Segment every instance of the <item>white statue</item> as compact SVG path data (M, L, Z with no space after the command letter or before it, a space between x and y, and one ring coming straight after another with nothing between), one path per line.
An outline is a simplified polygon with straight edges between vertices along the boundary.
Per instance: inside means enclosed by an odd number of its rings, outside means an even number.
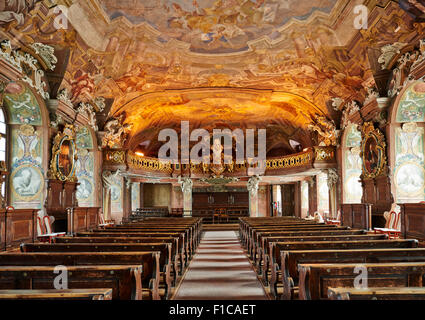
M181 186L182 192L185 193L191 193L192 191L193 182L190 178L186 177L182 178L180 175L178 178L178 182Z
M102 148L107 147L112 148L118 146L118 147L122 146L125 140L126 140L126 136L131 129L132 125L130 124L123 124L124 119L126 114L122 113L118 118L110 119L105 125L104 130L106 133L102 141Z
M257 175L253 176L248 180L247 188L251 196L255 196L257 194L259 186L259 182L261 181L261 177L260 177Z
M112 185L114 184L114 180L121 172L120 168L115 171L115 173L111 173L113 172L107 170L103 171L102 176L103 185L105 189L111 189Z

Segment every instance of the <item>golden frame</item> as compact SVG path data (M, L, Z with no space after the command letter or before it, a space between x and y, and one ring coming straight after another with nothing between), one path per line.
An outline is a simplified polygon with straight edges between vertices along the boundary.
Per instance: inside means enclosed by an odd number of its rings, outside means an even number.
M387 166L386 147L385 137L379 129L375 129L372 122L366 122L362 128L362 134L361 151L360 156L362 160L362 177L366 179L372 179L385 174Z
M52 151L52 157L48 174L49 178L56 179L63 181L76 182L77 180L75 175L76 167L76 162L78 158L77 153L77 149L75 141L76 137L76 133L74 125L66 124L63 132L58 132L54 139ZM61 162L61 156L63 156L62 147L66 141L69 143L68 152L68 156L70 164L68 168L67 172L63 172Z

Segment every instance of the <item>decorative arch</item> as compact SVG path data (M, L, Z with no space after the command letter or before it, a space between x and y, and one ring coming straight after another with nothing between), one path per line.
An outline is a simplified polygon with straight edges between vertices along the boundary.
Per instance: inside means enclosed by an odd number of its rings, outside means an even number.
M424 137L425 127L425 83L422 79L412 83L401 91L395 102L391 111L390 136L390 165L392 169L391 180L392 192L397 203L416 203L425 200L425 141Z
M360 155L361 151L361 145L362 137L357 124L349 124L345 130L342 139L342 170L343 196L342 203L361 203L363 191L361 182L360 181L360 177L362 173L362 160Z

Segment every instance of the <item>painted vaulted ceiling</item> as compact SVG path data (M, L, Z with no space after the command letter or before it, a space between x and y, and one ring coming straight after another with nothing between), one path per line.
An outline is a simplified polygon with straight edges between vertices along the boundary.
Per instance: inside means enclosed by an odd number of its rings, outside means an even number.
M1 37L8 37L16 45L40 42L53 46L59 61L55 70L50 76L52 92L66 87L73 104L90 101L97 97L104 97L108 104L103 120L125 113L125 122L132 124L128 147L143 143L153 151L157 149L154 141L161 128L177 128L182 120L190 120L194 127L267 128L269 137L267 149L271 150L278 145L284 153L291 152L290 139L296 140L306 147L313 144L306 127L319 116L324 116L338 124L341 112L332 108L331 98L340 98L344 102L364 100L368 89L375 86L373 74L381 67L375 62L383 45L396 42L407 43L418 35L418 28L413 18L400 8L399 1L357 0L83 0L44 0L31 2L23 12L25 18L17 22L2 23ZM355 29L355 22L359 14L354 8L361 3L368 7L370 24L366 30ZM66 28L57 29L58 4L66 5Z

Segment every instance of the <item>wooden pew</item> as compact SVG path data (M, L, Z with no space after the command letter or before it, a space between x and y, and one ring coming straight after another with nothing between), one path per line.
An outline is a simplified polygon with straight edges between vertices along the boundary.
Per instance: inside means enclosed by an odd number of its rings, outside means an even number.
M172 246L171 253L174 272L174 285L176 281L177 274L182 275L183 270L179 267L183 265L183 257L180 252L179 241L178 237L117 237L61 237L61 239L56 239L55 243L170 243Z
M179 240L179 251L181 255L181 270L187 268L189 261L189 254L187 253L189 246L187 239L185 237L185 233L174 232L170 233L158 232L123 232L119 233L111 232L113 233L99 232L82 232L76 234L76 237L104 237L108 238L113 237L118 237L122 238L123 237L132 238L149 237L153 239L160 237L160 238L165 237L177 237Z
M280 259L273 264L272 273L270 284L270 289L277 299L277 287L276 285L280 274L283 287L282 300L294 299L294 291L299 280L298 265L305 263L363 263L392 262L425 261L425 248L380 248L378 249L368 249L332 250L293 250L280 252Z
M140 289L144 288L149 289L149 295L151 299L159 299L159 275L160 271L159 266L160 258L158 252L64 252L26 252L22 253L6 253L1 255L0 262L0 266L53 266L62 265L66 266L113 265L140 265L142 268L140 275L136 275L141 286ZM142 298L141 292L138 292L137 297Z
M376 287L372 288L361 289L349 288L328 288L328 298L331 300L425 300L425 287L404 287L406 288L398 287L384 287L382 288Z
M327 241L331 242L340 241L354 241L377 240L383 240L388 239L388 235L384 234L364 234L360 235L343 235L339 236L331 235L316 236L296 237L284 237L280 236L274 237L262 237L262 245L260 249L261 250L258 255L260 257L257 261L256 267L259 275L263 275L263 279L267 285L267 272L270 266L268 257L270 257L270 253L269 250L271 242L317 242ZM277 258L279 253L280 252L275 252Z
M98 289L68 289L58 290L54 289L34 290L0 290L0 300L112 300L112 289L100 288Z
M306 232L302 230L289 234L285 231L269 232L263 232L257 233L257 238L255 242L253 242L252 252L251 256L253 260L254 264L260 266L260 262L258 262L259 259L264 261L264 255L267 255L268 249L268 245L269 239L277 239L273 241L285 242L291 240L284 240L285 238L290 239L309 239L306 237L315 237L310 241L314 241L320 238L331 237L335 237L352 236L359 235L368 236L364 230L322 230L315 232ZM280 238L283 240L278 240ZM261 269L258 270L262 271Z
M293 242L269 242L269 255L266 262L268 266L273 266L271 269L273 273L271 277L271 283L275 284L277 276L276 272L280 269L276 269L276 264L280 259L280 251L301 250L309 250L354 249L392 248L416 248L418 245L418 240L410 239L402 240L398 239L396 240L377 240L345 241L327 241L309 242L305 241ZM268 278L267 269L263 269L266 270L264 277Z
M117 265L113 266L97 265L95 266L71 266L67 267L67 271L68 289L75 289L111 288L113 290L112 299L129 300L133 299L137 300L141 299L141 284L140 277L142 265ZM0 266L0 290L23 289L54 289L54 282L59 273L55 273L56 266Z
M124 243L95 243L97 244L89 243L78 243L68 244L60 243L50 244L41 243L37 244L21 244L21 251L24 252L115 252L148 251L159 252L159 260L158 262L159 270L162 274L162 278L165 288L165 296L168 300L171 291L172 282L171 273L173 269L173 264L170 262L173 261L172 252L170 243L148 243L144 244ZM160 277L157 277L157 281L159 282Z
M328 288L339 287L345 287L354 288L354 279L360 275L354 272L355 268L362 267L367 268L367 281L369 287L422 287L422 280L425 273L425 262L406 262L398 263L393 262L389 263L372 263L358 264L354 263L322 264L301 264L298 266L300 275L299 286L299 300L311 300L328 299Z
M290 227L286 227L267 229L268 228L253 229L252 233L249 237L248 246L248 255L254 259L254 248L258 248L260 245L259 235L265 232L277 232L300 231L326 231L343 230L347 230L346 227L340 227L333 225L318 225L314 226L308 226Z
M184 235L185 251L186 256L185 259L186 266L188 262L193 256L195 251L195 247L193 245L194 242L187 230L183 230L179 231L175 230L171 231L156 229L145 229L141 230L131 229L111 229L109 228L105 230L94 230L91 232L91 236L95 235L100 236L103 234L107 234L107 236L123 236L127 235L131 236L138 235L146 235L151 234L155 236L161 235L166 236L174 235L178 232ZM88 235L85 233L77 233L77 236Z

